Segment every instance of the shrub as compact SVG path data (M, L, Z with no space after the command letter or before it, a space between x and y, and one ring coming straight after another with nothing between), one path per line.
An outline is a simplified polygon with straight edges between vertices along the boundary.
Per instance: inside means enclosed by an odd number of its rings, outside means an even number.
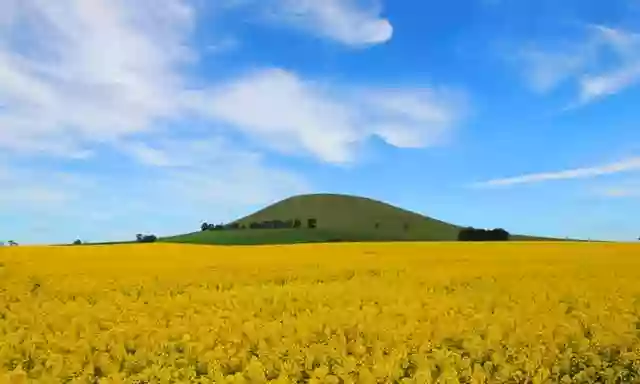
M492 230L478 229L470 227L460 230L458 236L458 241L508 241L510 238L510 234L505 230L501 228Z
M140 234L136 235L137 242L146 243L153 243L157 241L158 240L156 236L154 235L145 235Z

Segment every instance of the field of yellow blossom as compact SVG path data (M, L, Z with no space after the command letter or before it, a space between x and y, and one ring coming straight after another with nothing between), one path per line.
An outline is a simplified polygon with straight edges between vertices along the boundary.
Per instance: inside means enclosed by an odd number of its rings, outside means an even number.
M585 243L417 244L337 244L261 247L223 247L151 244L147 245L0 248L0 383L505 383L615 383L640 381L640 249L639 245Z

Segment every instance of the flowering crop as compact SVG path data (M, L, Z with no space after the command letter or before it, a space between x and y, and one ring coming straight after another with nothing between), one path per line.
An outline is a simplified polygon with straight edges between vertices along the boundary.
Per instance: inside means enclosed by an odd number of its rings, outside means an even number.
M160 244L82 247L36 247L0 248L0 383L144 383L432 383L589 383L640 382L640 249L637 245L584 243L416 244L338 244L258 247L210 247Z

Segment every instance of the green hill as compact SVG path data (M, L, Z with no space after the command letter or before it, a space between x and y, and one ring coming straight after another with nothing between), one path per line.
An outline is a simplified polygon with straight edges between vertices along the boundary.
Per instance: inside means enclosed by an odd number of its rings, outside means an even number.
M196 232L188 234L164 238L160 241L201 244L235 244L240 245L263 244L285 244L315 242L346 241L352 242L361 241L456 241L460 227L371 199L353 196L330 194L316 194L291 197L267 207L257 212L233 222L248 227L253 222L299 219L302 223L302 229L246 229ZM311 218L317 219L317 228L308 230L306 221ZM517 240L535 240L531 238L518 236Z

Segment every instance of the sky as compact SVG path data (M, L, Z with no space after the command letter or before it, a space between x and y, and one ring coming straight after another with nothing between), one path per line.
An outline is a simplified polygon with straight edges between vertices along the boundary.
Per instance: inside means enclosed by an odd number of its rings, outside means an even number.
M134 239L136 233L173 234L196 231L202 222L228 222L288 196L305 193L344 193L370 197L460 225L488 228L503 227L512 233L632 241L640 235L640 0L453 0L447 1L359 0L0 0L0 240L31 244Z

